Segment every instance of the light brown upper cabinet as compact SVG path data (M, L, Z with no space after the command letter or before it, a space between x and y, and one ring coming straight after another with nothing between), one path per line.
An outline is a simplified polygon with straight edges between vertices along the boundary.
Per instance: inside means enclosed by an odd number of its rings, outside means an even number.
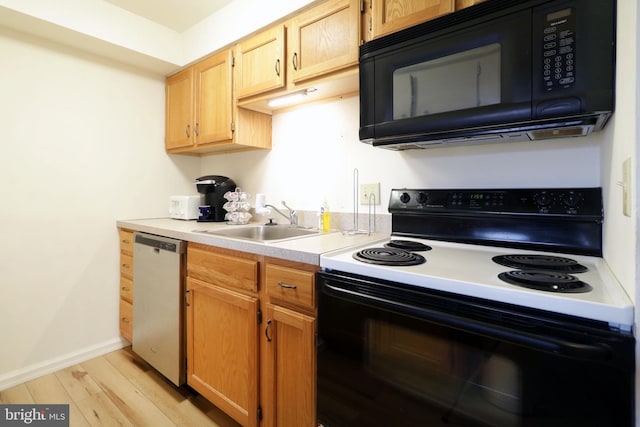
M437 17L455 11L455 0L372 0L372 24L371 26L373 38L392 33L411 26Z
M363 33L363 39L366 41L392 33L438 17L473 5L485 0L365 0L365 10L363 27L367 29Z
M290 81L296 84L308 79L320 76L347 68L358 64L358 49L360 42L360 28L361 0L331 0L293 18L290 22L288 38L288 51L290 70Z
M239 43L236 65L237 91L238 98L249 96L284 87L286 83L285 44L285 27L283 24L272 28Z
M485 0L455 0L455 6L456 10L459 10L482 2Z
M166 83L166 121L165 148L168 153L201 154L271 147L271 118L267 115L236 107L233 90L233 49L227 49L204 59L188 68L167 78Z
M278 108L267 104L273 98L310 88L308 101L358 92L358 50L361 40L361 0L329 0L304 11L285 22L277 25L238 43L236 66L236 81L239 105L247 108L269 113Z
M195 111L194 136L196 145L226 141L231 140L233 125L233 100L232 95L233 57L231 49L212 56L194 65Z
M174 150L193 146L194 142L193 133L194 107L193 72L193 68L188 68L171 76L166 79L166 101L165 144L166 150L170 152Z

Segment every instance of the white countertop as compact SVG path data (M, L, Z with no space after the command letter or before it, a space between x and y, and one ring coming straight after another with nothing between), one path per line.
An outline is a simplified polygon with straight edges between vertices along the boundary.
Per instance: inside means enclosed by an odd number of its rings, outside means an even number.
M188 221L166 218L152 218L148 219L117 220L118 227L192 242L279 258L316 265L320 265L320 255L328 252L366 244L387 238L389 236L381 233L363 234L351 234L338 231L271 242L257 242L215 235L195 230L206 230L227 229L231 227L243 227L261 225L260 223L252 223L245 226L231 225L225 223Z

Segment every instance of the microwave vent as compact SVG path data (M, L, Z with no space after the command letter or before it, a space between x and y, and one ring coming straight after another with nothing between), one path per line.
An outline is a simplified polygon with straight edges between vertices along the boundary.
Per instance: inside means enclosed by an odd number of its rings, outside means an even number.
M578 127L573 127L554 129L550 129L540 130L529 132L529 136L531 140L538 140L558 138L573 137L585 136L591 134L594 126L576 126Z

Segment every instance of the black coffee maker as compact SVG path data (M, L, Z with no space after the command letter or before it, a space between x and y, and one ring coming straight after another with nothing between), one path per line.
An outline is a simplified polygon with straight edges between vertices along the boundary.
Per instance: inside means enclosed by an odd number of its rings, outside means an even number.
M197 187L197 191L204 195L204 205L199 206L200 215L197 221L202 222L224 222L226 211L222 208L225 203L224 194L229 191L235 191L236 185L234 181L228 177L216 175L208 175L196 179L195 183Z

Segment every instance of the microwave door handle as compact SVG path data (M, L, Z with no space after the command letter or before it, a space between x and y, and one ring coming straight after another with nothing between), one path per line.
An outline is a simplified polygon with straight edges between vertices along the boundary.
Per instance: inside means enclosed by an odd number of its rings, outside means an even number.
M450 313L430 309L371 295L364 294L325 283L323 289L326 294L345 300L390 310L399 314L407 314L432 322L496 339L509 342L538 350L559 354L576 359L600 361L611 360L611 348L604 344L583 344L547 336L528 333L522 331L488 323Z

